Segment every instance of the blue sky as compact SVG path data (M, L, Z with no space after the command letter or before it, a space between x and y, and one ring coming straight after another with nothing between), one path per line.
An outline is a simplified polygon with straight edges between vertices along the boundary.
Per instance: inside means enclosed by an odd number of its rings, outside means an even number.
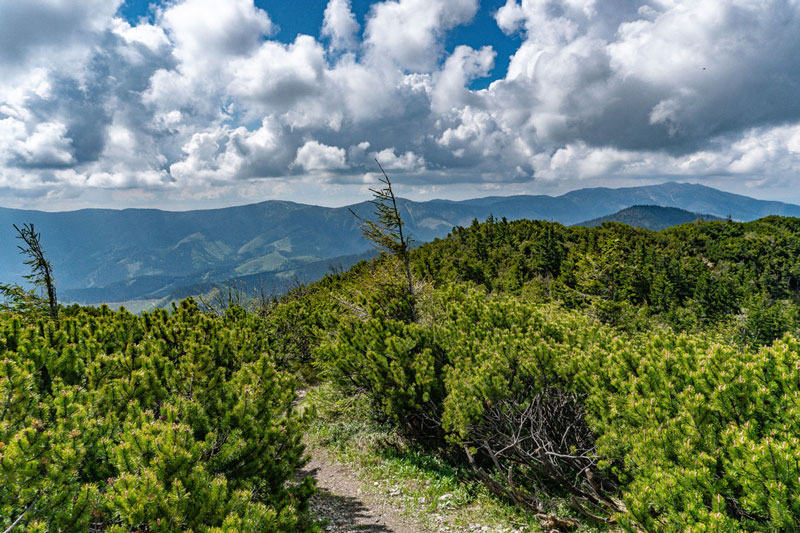
M446 37L445 49L451 53L457 45L464 44L476 48L488 45L492 46L497 53L494 67L489 76L471 81L471 89L482 89L488 87L491 82L505 76L510 58L520 45L520 35L507 35L500 30L494 18L495 13L505 4L505 0L483 0L474 18L470 23L456 27ZM327 0L255 0L255 5L267 12L280 29L273 37L281 42L288 43L293 42L298 34L305 34L319 38L324 16ZM131 24L135 24L142 18L153 20L153 7L164 3L145 0L127 0L120 8L120 15L124 16ZM356 19L363 28L370 6L376 2L372 0L353 0L350 5Z
M376 177L375 158L389 171L401 195L419 200L521 194L558 194L582 187L643 185L671 181L700 183L752 196L800 203L800 4L795 0L344 0L292 1L240 0L174 0L153 4L138 0L2 0L0 12L0 205L53 210L89 207L149 207L188 209L279 199L339 206L368 198Z

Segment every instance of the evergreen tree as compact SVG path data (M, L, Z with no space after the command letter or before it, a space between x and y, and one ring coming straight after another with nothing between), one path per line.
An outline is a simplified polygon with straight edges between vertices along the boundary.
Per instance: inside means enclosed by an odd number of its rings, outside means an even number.
M405 278L405 292L410 302L413 319L416 320L416 313L414 309L413 301L415 294L411 270L410 249L410 239L403 231L404 223L399 214L396 198L393 192L391 181L384 169L376 159L382 174L379 180L385 187L370 190L375 197L370 201L374 207L375 220L367 220L359 216L351 209L350 211L361 223L362 231L365 238L373 242L382 253L390 253L401 261Z
M53 319L58 320L58 305L56 295L55 283L52 274L52 266L45 256L41 243L41 235L35 232L33 223L23 224L21 228L16 225L12 225L18 234L17 238L23 241L24 245L18 246L22 254L29 258L23 263L31 267L31 273L23 277L44 291L47 295L47 303L50 315Z

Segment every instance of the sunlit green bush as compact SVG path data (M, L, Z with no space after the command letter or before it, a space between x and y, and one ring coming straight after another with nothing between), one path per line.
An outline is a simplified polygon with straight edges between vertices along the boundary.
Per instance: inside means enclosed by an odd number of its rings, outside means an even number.
M582 379L590 393L586 406L591 424L599 433L598 451L602 456L619 458L624 465L617 470L624 483L624 498L629 510L623 521L649 529L673 531L694 529L776 531L798 530L800 522L800 343L789 337L757 352L741 351L692 336L657 334L650 338L618 343L582 363Z
M491 296L479 290L450 287L435 292L419 324L374 317L345 321L335 342L327 348L328 360L342 380L367 392L386 415L407 426L417 417L427 423L429 434L441 431L454 451L462 450L476 472L494 490L539 511L547 493L567 494L585 512L649 531L718 530L786 531L800 529L800 343L790 337L757 351L721 345L702 335L677 334L667 329L632 335L600 324L596 319L554 305L525 302L511 296ZM425 442L418 426L409 434Z
M76 313L59 324L41 320L29 325L10 315L0 317L0 526L5 527L22 515L21 530L38 531L84 531L91 528L115 531L303 531L311 527L305 512L312 487L309 481L296 484L292 478L304 461L301 433L304 419L294 410L294 380L276 367L265 344L261 321L233 307L220 319L200 312L194 303L187 300L171 312L158 311L138 317L125 312Z

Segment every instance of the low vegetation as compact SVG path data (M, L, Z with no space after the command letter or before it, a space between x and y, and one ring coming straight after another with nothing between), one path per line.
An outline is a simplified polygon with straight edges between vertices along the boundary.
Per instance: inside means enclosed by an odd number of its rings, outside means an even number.
M490 493L505 505L497 516L519 514L550 529L660 531L792 531L800 528L800 343L797 339L800 280L800 220L770 217L749 223L697 222L656 233L613 223L596 228L570 228L547 222L494 220L457 229L448 237L399 254L390 241L400 235L381 233L386 254L274 300L238 301L202 310L189 299L172 310L136 315L104 309L63 308L59 319L7 309L0 323L0 464L9 489L0 492L0 527L17 523L28 530L301 531L315 528L306 510L313 487L292 477L304 463L303 432L314 446L333 447L388 476L405 475L441 482L463 510ZM443 493L408 492L423 514ZM298 385L311 390L300 408L295 403Z
M305 419L294 409L294 377L278 369L269 352L260 320L235 307L219 318L203 313L189 300L169 312L161 310L137 316L104 308L80 310L62 318L59 324L42 319L28 322L17 316L5 316L0 323L0 470L3 480L0 496L0 524L5 528L17 520L29 531L303 531L311 526L304 511L313 487L308 483L293 484L293 474L305 462L300 440Z

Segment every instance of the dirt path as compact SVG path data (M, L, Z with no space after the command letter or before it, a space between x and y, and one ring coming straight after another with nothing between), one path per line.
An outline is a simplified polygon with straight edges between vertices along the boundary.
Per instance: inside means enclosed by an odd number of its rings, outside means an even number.
M319 492L312 498L311 505L312 514L328 521L326 531L340 533L433 533L418 521L402 515L400 508L387 499L385 494L378 494L365 482L359 479L357 471L353 468L336 462L324 450L311 450L312 461L305 467L304 474L312 476L316 479Z

